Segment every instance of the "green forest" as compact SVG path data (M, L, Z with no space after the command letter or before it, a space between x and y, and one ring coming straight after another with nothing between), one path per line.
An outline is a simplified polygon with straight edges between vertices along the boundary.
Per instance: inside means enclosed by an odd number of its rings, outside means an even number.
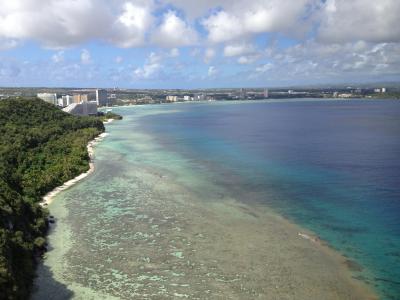
M38 99L14 98L0 101L0 276L0 299L27 299L31 290L36 264L38 259L45 249L46 245L45 235L48 227L48 212L46 208L42 208L39 203L45 194L70 179L89 169L89 158L86 147L88 142L104 131L104 126L100 119L95 117L79 117L68 114L54 106Z

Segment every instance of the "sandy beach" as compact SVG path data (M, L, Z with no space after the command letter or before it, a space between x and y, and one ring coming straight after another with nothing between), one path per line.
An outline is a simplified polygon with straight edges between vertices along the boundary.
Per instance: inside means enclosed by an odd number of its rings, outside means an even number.
M42 206L46 206L50 204L58 193L67 189L86 177L94 171L94 165L93 161L94 153L94 146L108 135L104 132L94 139L88 143L87 148L88 154L90 159L89 164L89 170L64 183L63 185L57 187L45 195L42 200L39 204ZM103 124L109 123L113 120L108 120Z
M36 282L37 290L32 299L43 299L50 296L80 299L133 299L246 299L378 299L370 286L355 278L350 266L357 265L331 248L311 232L289 221L264 205L244 201L249 195L245 193L233 193L217 184L213 184L208 176L193 171L184 159L177 156L166 156L167 152L153 146L147 137L129 127L129 131L113 131L113 135L122 139L109 140L97 150L96 171L82 183L60 196L59 201L54 201L50 208L58 223L49 236L49 243L52 247L39 271L39 276ZM93 156L93 144L89 152Z
M112 122L115 120L113 119L109 119L105 121L104 120L103 124L107 124Z
M52 212L58 219L56 231L49 238L55 250L50 252L45 264L50 266L56 280L64 284L79 297L87 299L99 299L117 297L121 299L131 299L132 295L142 299L186 298L193 299L378 299L369 286L353 278L346 259L328 246L312 233L292 223L263 206L247 205L235 198L225 197L216 201L204 201L203 197L186 188L170 173L138 164L130 166L127 171L122 165L118 165L118 171L112 172L108 163L100 160L96 162L96 172L90 179L90 185L78 186L73 194L52 204ZM38 285L42 287L33 299L40 299L49 294L57 295L60 291L39 281ZM75 248L71 237L80 244ZM125 178L119 177L120 172L124 172ZM69 208L65 211L65 202ZM105 185L105 178L109 178Z

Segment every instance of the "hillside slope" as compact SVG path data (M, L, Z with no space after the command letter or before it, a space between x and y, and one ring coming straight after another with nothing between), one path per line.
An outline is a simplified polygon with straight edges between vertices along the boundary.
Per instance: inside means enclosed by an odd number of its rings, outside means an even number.
M87 171L89 167L89 159L86 146L88 142L105 130L102 122L93 117L76 117L63 112L52 105L37 99L18 99L0 100L0 254L0 299L27 299L31 288L35 265L35 257L42 252L45 246L45 235L47 228L47 211L38 204L42 196L57 186L83 172Z

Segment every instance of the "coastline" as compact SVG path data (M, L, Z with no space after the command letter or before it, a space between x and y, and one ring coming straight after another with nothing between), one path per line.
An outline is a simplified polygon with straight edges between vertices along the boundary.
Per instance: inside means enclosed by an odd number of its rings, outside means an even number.
M268 207L247 204L240 201L240 197L227 196L221 199L218 186L198 195L180 181L182 175L161 167L118 160L113 162L114 167L127 173L121 178L96 172L89 180L93 180L86 191L77 191L78 195L67 200L74 213L67 214L62 200L52 204L53 213L59 220L55 234L50 237L50 243L53 247L52 254L45 263L56 279L77 295L84 295L91 299L116 296L129 300L133 292L137 297L148 295L148 288L159 296L183 295L187 298L198 298L207 294L234 299L252 298L301 299L378 299L373 290L363 282L353 277L346 258L311 232L285 218ZM101 219L101 226L108 233L100 232L102 240L95 233L99 227L98 210L118 206L118 214L108 209ZM52 286L41 283L45 288L40 289L33 299L40 299L52 291L59 296L59 290L52 290ZM81 242L79 248L73 247L73 243L68 237L78 233ZM117 198L109 197L111 185L115 192L122 191ZM69 265L70 277L64 277L65 266ZM101 269L89 267L95 262L101 264ZM97 192L96 198L90 197L92 190ZM117 260L109 253L118 253ZM110 275L109 270L119 270ZM98 175L104 180L95 180ZM92 251L97 251L95 260ZM135 189L130 188L135 181ZM206 201L215 198L219 201Z
M119 108L128 108L145 106L164 105L192 104L211 103L238 103L271 102L289 102L312 101L372 101L376 100L383 101L387 100L389 101L398 100L398 98L375 97L371 98L364 97L344 98L336 98L332 97L326 98L317 98L313 97L305 98L278 98L270 97L263 99L253 99L249 100L243 99L223 99L208 101L210 100L188 101L182 101L167 103L168 102L160 103L155 103L133 104L115 105L112 107Z
M81 180L85 178L89 175L94 171L94 165L93 161L94 153L94 146L106 137L109 133L104 132L92 140L88 142L87 147L89 158L89 170L76 176L76 177L65 182L60 186L57 187L43 196L42 200L39 204L40 206L45 207L51 204L57 194L65 190L79 182ZM102 123L104 124L112 123L113 119L108 119L107 121Z

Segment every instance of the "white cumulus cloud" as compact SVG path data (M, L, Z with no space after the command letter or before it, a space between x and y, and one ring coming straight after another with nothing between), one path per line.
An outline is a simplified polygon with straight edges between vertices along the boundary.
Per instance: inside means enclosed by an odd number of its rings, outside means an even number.
M40 77L39 70L46 70L41 75L61 79L66 68L73 65L93 80L105 72L108 77L129 79L133 77L137 79L157 79L177 76L188 78L193 75L206 80L218 74L250 71L260 78L267 77L294 81L307 78L323 79L366 77L383 78L400 76L400 27L397 22L400 11L400 0L382 0L376 1L356 0L166 0L0 0L0 59L3 82L16 83L12 79L31 76L33 81ZM28 41L32 41L44 48L53 49L47 62L37 62L37 70L28 69L36 63L24 64L35 56L18 60L13 58L13 49ZM106 63L112 63L111 67L101 64L95 52L104 43L123 48L151 48L153 52L142 62L135 62L136 67L133 71L132 62L136 60L123 51L112 52ZM69 47L75 47L79 53L74 57L66 54ZM8 56L13 62L4 63ZM96 47L88 46L92 41ZM78 78L70 77L71 82Z
M272 69L273 68L273 64L271 63L266 63L266 64L256 67L255 71L259 73L265 73Z
M238 56L251 53L255 51L254 46L249 44L243 43L244 42L240 43L234 44L229 44L224 47L224 56L228 57L237 56Z
M267 1L259 0L251 0L247 1L233 1L229 4L225 4L221 9L204 19L202 23L208 32L208 40L215 43L230 41L260 33L271 32L282 32L291 35L305 32L309 25L307 18L310 12L310 7L315 6L316 0L298 0L294 1L288 0L271 0Z
M363 0L247 0L129 0L2 0L0 7L0 49L8 49L17 46L27 39L39 42L43 47L57 49L80 45L88 41L97 40L125 48L146 46L152 43L164 47L177 47L209 42L214 43L236 43L250 40L256 35L266 33L276 33L291 37L302 39L315 34L319 41L329 43L343 43L361 40L374 43L391 42L400 42L400 27L397 22L400 11L400 0L390 0L369 1ZM199 26L204 26L205 32L199 30Z
M7 50L15 47L19 44L17 40L12 39L2 38L0 35L0 50Z
M59 51L52 56L52 61L55 63L60 63L64 61L64 51Z
M154 10L153 1L146 1L131 1L124 3L122 12L113 23L109 32L109 34L104 38L120 47L126 48L140 46L145 44L146 35L154 23L154 18L151 11Z
M153 7L152 0L139 0L125 1L115 0L111 1L101 0L82 0L78 1L62 0L14 0L10 1L1 1L0 10L0 39L24 40L31 39L39 41L46 48L63 48L80 44L90 40L97 39L113 43L121 47L131 47L143 44L146 31L151 27L153 20L152 13Z
M210 66L208 69L208 77L214 77L218 72L218 71L215 66Z
M157 44L166 47L175 47L192 45L196 43L198 38L197 33L191 26L178 16L175 11L169 11L164 14L162 23L153 34L152 41Z
M259 54L253 54L255 55L241 56L237 59L237 61L238 63L243 65L247 64L251 64L255 62L260 56Z
M84 49L82 49L80 57L82 65L83 64L90 64L92 62L91 55L89 51L90 50Z
M288 80L308 80L312 81L316 80L333 81L338 80L342 81L358 79L381 80L385 77L396 76L400 75L400 43L369 43L361 41L342 44L327 44L311 40L303 44L295 45L284 50L278 48L267 51L267 57L272 62L256 67L255 71L259 74L265 74L276 79L285 78Z
M162 67L162 57L159 55L153 52L152 51L149 55L147 60L143 67L136 68L134 71L134 78L137 79L148 79L156 77L159 73Z
M382 0L376 1L354 0L350 1L346 0L327 0L322 7L318 17L321 23L318 33L319 39L324 42L341 43L359 40L378 43L383 42L400 42L400 28L399 24L400 6L400 1L396 0Z

